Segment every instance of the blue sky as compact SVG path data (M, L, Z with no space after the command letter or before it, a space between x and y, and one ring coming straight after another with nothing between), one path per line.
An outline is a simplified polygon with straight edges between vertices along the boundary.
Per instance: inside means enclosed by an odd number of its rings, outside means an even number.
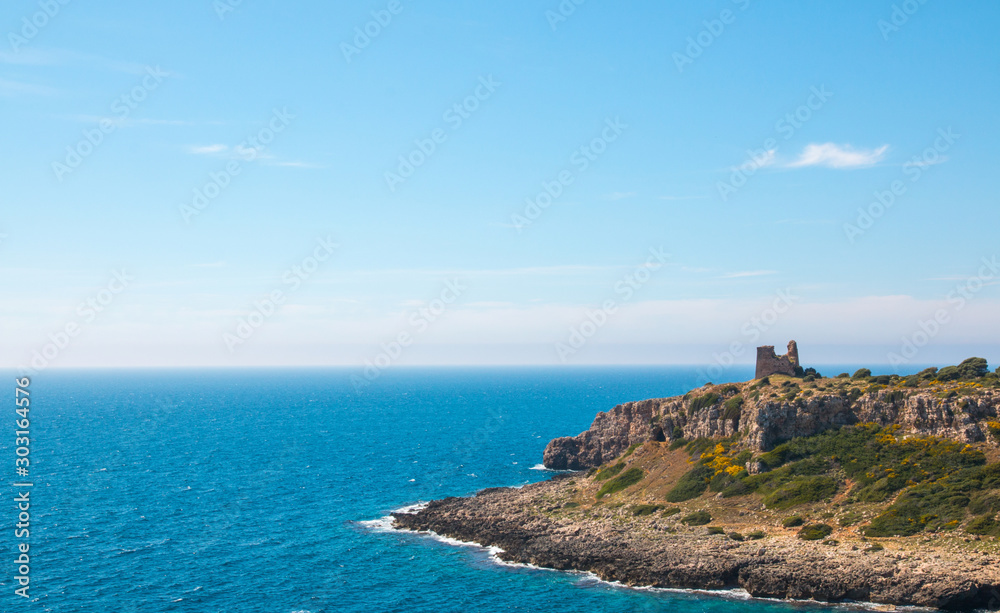
M552 2L454 3L433 2L283 3L262 0L129 3L49 2L15 1L0 10L0 101L5 107L0 262L4 365L26 365L49 344L45 366L329 364L401 363L706 363L753 358L730 347L798 341L804 362L887 361L914 340L913 362L950 361L976 353L1000 363L996 271L998 209L995 183L1000 9L994 2L872 2L863 4L778 2ZM308 262L324 239L337 244L325 261ZM194 214L195 190L213 192L226 183ZM108 302L92 314L79 307L89 299ZM772 315L780 291L795 298ZM896 189L890 208L870 204ZM411 339L398 353L390 345L403 333ZM135 278L121 288L112 270ZM281 302L255 306L277 291ZM61 343L67 323L78 333ZM411 174L400 158L418 160Z

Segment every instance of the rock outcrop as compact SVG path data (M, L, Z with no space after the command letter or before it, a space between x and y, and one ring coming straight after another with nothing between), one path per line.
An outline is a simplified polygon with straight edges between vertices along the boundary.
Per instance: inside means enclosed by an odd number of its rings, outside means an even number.
M915 390L884 388L866 391L852 383L846 387L810 390L810 395L787 399L782 387L766 386L751 390L752 382L747 383L707 386L684 396L625 403L598 415L588 430L576 436L556 438L545 449L543 461L547 468L581 470L598 466L618 456L631 445L651 440L694 439L704 437L725 437L740 431L748 447L762 452L794 437L815 435L828 429L861 422L872 422L882 426L898 424L904 431L923 436L934 435L971 443L988 440L986 422L997 419L1000 402L1000 389L979 389L974 396L941 397L941 393L924 388Z
M570 479L556 479L519 488L491 488L469 498L450 498L433 502L415 514L394 513L394 524L399 528L417 531L430 531L461 540L499 548L501 560L560 570L590 571L603 579L628 585L698 589L743 589L755 597L867 602L967 610L1000 608L1000 560L995 555L934 549L867 551L857 546L808 543L789 535L772 534L766 540L737 542L722 536L708 534L704 528L687 528L674 519L653 516L637 518L624 509L593 508L587 513L553 504L575 486Z

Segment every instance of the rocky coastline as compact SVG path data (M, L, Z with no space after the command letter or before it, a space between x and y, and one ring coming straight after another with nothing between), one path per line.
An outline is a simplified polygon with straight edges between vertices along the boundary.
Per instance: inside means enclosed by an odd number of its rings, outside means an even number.
M960 538L945 542L883 542L883 549L874 552L870 542L841 542L838 547L795 539L794 531L736 543L722 535L709 535L704 528L684 526L676 521L631 516L627 511L609 509L603 514L583 514L557 505L572 481L572 474L519 488L491 488L466 498L453 497L432 502L415 513L393 513L394 525L402 530L425 531L498 549L501 560L558 570L590 571L602 579L633 586L711 590L742 588L753 597L916 606L956 610L1000 609L1000 550L971 546ZM743 523L743 528L752 525L753 518ZM774 525L764 524L773 533Z
M632 586L709 590L743 589L752 597L926 607L954 610L1000 610L1000 491L997 479L1000 456L1000 385L993 373L973 381L940 382L931 371L926 378L777 376L743 383L705 386L682 396L625 403L597 416L590 429L576 436L553 439L544 451L547 468L576 471L520 488L490 488L470 497L438 499L417 511L393 513L395 528L436 534L499 549L501 560L558 570L588 571L605 580ZM818 456L797 462L776 446L785 441L848 432L843 440L875 453L908 453L902 466L931 466L938 449L968 464L965 470L943 468L939 475L909 469L916 481L901 483L893 469L872 461L868 475L845 470L853 458ZM914 497L950 488L962 499L944 498L942 516L910 511ZM821 529L816 539L803 534L810 526ZM911 512L901 526L894 513Z

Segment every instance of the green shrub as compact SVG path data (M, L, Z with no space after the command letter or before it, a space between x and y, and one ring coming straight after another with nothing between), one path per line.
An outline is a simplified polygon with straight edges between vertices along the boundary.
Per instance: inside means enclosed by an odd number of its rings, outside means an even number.
M959 364L957 368L960 372L961 379L976 379L985 376L989 371L986 359L978 357L973 357L965 360Z
M741 533L737 532L730 532L727 536L732 540L735 541L742 542L746 539L745 538Z
M1000 422L987 422L987 428L991 436L998 442L1000 442Z
M962 373L957 366L948 366L941 369L937 372L937 379L941 381L951 381L959 379L961 377Z
M724 396L735 393L739 392L739 387L735 385L730 384L723 387L719 392Z
M844 378L849 378L850 376L848 373L844 372L844 373L837 374L835 378L839 378L837 379Z
M680 426L674 426L672 433L672 439L675 441L682 439L684 435L683 430Z
M822 544L830 546L837 546L840 544L838 540L833 539L824 540Z
M610 480L601 487L597 493L597 498L623 490L632 485L636 484L644 478L645 473L641 468L634 467L627 470L618 476Z
M719 402L720 396L713 392L711 392L704 395L696 397L692 400L690 407L691 411L698 411L712 406Z
M796 515L784 519L782 522L782 526L786 528L796 527L804 525L804 519L800 516Z
M839 521L839 525L842 527L846 527L854 525L861 521L862 517L863 518L861 514L855 511L848 511L842 515Z
M919 372L916 376L923 380L931 380L935 379L938 369L935 367L931 367L923 370Z
M640 504L632 506L632 514L635 516L646 516L651 515L655 512L664 508L663 505L651 504Z
M601 481L609 479L620 473L625 468L625 464L619 461L618 463L604 468L599 469L595 477L596 480Z
M668 507L663 511L662 516L665 517L669 517L676 514L680 513L681 509L678 507Z
M766 533L762 531L754 531L747 534L746 538L750 540L758 540L762 539L766 537Z
M796 536L800 539L811 541L824 539L833 533L833 528L826 524L808 524L810 525L803 526Z
M681 522L690 526L697 526L706 525L712 520L712 516L706 511L702 510L690 514L681 519Z
M983 515L970 521L964 530L970 534L988 536L996 536L1000 537L1000 522L996 521L991 515Z
M714 475L714 471L710 468L702 464L698 464L682 476L666 496L667 501L677 503L682 502L696 498L705 492L708 487L709 482Z
M919 387L920 379L918 375L910 375L905 378L903 385L906 387L912 388Z
M866 379L872 375L871 370L866 368L861 368L856 371L851 377L853 379Z
M668 449L672 451L685 446L690 442L683 438L675 438L670 445Z
M707 527L707 534L712 535L720 535L725 534L725 530L720 527Z
M836 479L828 476L808 476L806 477L799 477L777 489L772 493L765 496L764 503L768 508L781 509L786 509L797 505L821 501L835 494L838 488Z
M741 408L744 403L744 399L741 395L737 395L725 401L723 418L727 420L738 421L741 414Z
M564 504L563 503L563 508L566 509L576 508L580 506L580 504L576 502L568 502Z

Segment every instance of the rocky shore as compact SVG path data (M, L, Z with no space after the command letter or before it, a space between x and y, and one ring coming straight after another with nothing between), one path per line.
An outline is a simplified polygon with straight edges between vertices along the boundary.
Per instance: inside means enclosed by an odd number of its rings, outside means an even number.
M744 532L757 526L769 534L760 540L735 541L723 534L709 534L705 527L690 527L662 515L636 516L627 505L597 506L587 510L564 501L572 496L579 481L572 475L519 488L495 488L481 491L473 497L437 500L416 513L394 513L396 528L425 531L501 549L500 559L552 569L590 571L603 579L628 585L696 589L743 589L755 597L806 599L830 602L850 601L967 610L1000 608L1000 552L996 544L953 537L880 539L880 550L871 543L848 535L835 544L798 540L794 530L781 530L766 514L733 509L732 521Z

